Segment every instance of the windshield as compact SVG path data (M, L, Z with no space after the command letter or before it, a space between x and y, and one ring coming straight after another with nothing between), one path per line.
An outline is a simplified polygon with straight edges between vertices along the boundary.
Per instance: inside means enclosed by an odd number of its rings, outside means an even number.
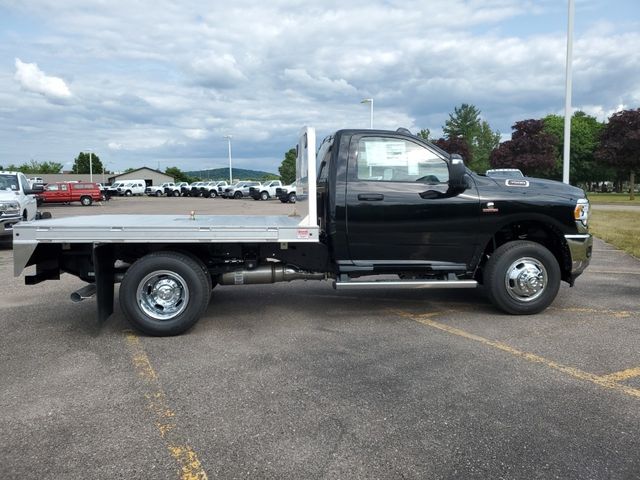
M17 175L7 174L0 174L0 190L5 190L18 191L18 180Z

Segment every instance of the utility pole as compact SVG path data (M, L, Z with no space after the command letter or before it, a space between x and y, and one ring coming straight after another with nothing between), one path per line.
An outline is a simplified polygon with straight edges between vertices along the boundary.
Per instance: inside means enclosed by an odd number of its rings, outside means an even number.
M373 129L373 107L374 99L372 98L365 98L367 99L363 99L360 103L369 103L370 105L370 129Z
M567 39L566 66L565 100L564 117L564 137L563 160L563 182L569 185L570 167L570 152L571 130L571 124L572 110L571 106L572 100L572 58L574 11L574 0L568 0L568 16Z
M232 164L231 147L231 143L232 135L225 135L224 138L226 138L228 143L228 149L229 169L229 181L230 185L233 184L232 169Z

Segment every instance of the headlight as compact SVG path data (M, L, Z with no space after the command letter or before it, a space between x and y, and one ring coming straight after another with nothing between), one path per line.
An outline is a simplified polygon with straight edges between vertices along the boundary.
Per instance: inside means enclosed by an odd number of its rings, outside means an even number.
M0 212L3 213L11 214L15 214L19 213L20 207L18 202L0 202Z
M589 205L589 201L585 198L578 200L576 206L574 210L574 217L576 221L581 221L584 226L586 227L588 223L589 211L590 206Z

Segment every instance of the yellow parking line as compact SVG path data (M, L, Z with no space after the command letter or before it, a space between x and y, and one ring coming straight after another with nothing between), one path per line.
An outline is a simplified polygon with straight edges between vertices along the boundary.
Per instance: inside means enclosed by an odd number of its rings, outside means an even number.
M491 340L469 332L432 320L431 317L437 316L448 312L435 312L424 314L412 314L408 312L392 310L396 314L436 329L464 338L471 340L510 354L523 359L532 363L537 363L575 378L585 381L638 398L640 398L640 389L633 388L620 384L606 376L600 376L583 371L579 369L561 364L532 353L519 350L501 342Z
M170 454L179 465L179 480L207 480L207 475L195 452L181 437L177 428L174 411L170 408L164 391L138 336L134 332L126 331L126 342L130 351L132 364L139 377L143 382L145 387L144 395L147 402L147 408L152 412L156 427Z
M617 372L605 375L602 377L610 380L618 382L640 376L640 367L635 367L637 368L632 368Z
M611 271L597 270L589 269L585 271L585 273L594 274L603 274L624 275L640 275L640 272L622 271Z
M553 310L574 313L602 314L603 315L612 315L617 318L627 318L639 312L635 312L623 310L605 310L589 308L577 307L560 308L558 307L549 307L549 310Z

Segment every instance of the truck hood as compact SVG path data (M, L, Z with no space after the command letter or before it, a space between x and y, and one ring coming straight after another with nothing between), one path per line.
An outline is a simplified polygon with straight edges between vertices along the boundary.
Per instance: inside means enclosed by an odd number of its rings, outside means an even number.
M4 189L6 190L0 190L0 201L18 201L18 198L15 192L8 190Z
M524 189L533 193L559 197L569 199L577 199L586 197L584 190L580 188L557 181L530 177L519 178L508 179L502 178L494 178L493 180L504 189L512 191Z

